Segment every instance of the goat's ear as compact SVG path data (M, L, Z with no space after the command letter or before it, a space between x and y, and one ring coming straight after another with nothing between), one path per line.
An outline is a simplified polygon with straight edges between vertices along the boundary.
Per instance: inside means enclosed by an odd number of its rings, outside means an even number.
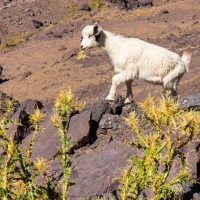
M101 32L102 29L99 25L98 27L97 21L94 25L93 34L95 35L99 35L100 31Z

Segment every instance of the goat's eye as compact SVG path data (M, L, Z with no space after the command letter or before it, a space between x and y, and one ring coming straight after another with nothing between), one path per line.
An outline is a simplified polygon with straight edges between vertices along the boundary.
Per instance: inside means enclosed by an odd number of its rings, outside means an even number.
M92 37L94 35L89 35L88 38Z

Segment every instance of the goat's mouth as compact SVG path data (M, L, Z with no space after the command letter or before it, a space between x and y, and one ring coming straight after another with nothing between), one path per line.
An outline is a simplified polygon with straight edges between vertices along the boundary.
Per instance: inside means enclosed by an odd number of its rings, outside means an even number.
M85 50L89 48L88 47L81 47L81 50Z

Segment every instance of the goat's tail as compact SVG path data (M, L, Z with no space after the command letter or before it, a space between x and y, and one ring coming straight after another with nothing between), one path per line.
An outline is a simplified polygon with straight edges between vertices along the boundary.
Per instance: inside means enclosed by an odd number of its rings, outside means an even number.
M191 58L192 54L189 52L185 52L187 51L183 52L182 58L181 58L184 63L185 63L187 73L189 70L189 68L188 67L191 60Z

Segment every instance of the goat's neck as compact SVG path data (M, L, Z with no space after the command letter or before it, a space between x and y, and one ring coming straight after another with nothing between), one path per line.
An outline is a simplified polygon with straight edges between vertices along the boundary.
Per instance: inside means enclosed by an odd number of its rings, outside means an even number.
M118 52L118 48L117 46L118 44L116 40L117 40L117 36L112 33L107 31L103 31L102 42L101 46L103 49L107 51L107 52L111 57Z

